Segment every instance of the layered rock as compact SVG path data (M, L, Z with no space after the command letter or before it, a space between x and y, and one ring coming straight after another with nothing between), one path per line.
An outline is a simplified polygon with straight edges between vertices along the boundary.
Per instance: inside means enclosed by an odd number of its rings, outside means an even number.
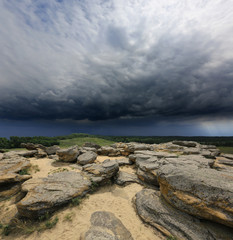
M133 238L131 234L122 223L113 213L109 212L101 211L97 211L99 212L94 212L91 216L91 226L90 228L81 239L84 240L133 240Z
M73 162L77 161L77 156L78 158L79 152L77 146L73 146L75 147L71 147L66 149L61 149L57 151L57 155L58 155L60 161L67 162Z
M56 154L56 152L60 150L60 147L56 145L48 147L47 146L44 150L47 154L48 155L52 155Z
M201 224L199 220L185 213L183 213L176 209L172 207L161 197L159 192L149 189L145 189L136 194L135 202L136 208L138 214L142 219L144 221L157 229L161 232L168 237L172 236L179 239L196 240L210 240L215 239L212 233L211 233Z
M108 159L103 162L98 164L94 163L92 164L88 164L83 166L83 170L92 176L92 180L96 182L103 182L110 179L116 175L116 174L119 170L119 166L117 162L116 161L112 161Z
M123 185L129 184L132 183L140 183L140 181L137 176L136 174L128 173L123 171L119 171L116 176L115 183L122 186Z
M2 159L0 162L0 200L7 198L14 195L19 192L20 192L21 188L21 183L26 180L30 179L32 177L29 175L22 175L24 170L29 168L31 166L30 161L24 158L20 157L14 157L16 158L12 158Z
M81 197L86 194L89 190L91 185L91 181L84 175L80 173L71 171L73 172L64 172L56 173L47 177L48 178L31 179L25 182L22 186L22 191L27 193L25 197L17 204L17 208L20 215L26 217L31 218L35 218L48 212L52 212L63 205L67 203L72 199L77 197Z
M158 171L158 181L160 185L160 190L165 199L173 206L180 210L192 215L220 223L228 226L233 227L233 175L226 172L221 172L208 168L201 168L196 165L176 166L169 164L162 167Z
M83 147L92 148L98 149L102 147L101 146L95 143L89 142L85 142L83 145Z
M77 163L81 164L79 165L84 165L92 163L96 160L97 156L97 154L96 153L91 151L88 151L78 156L77 161Z

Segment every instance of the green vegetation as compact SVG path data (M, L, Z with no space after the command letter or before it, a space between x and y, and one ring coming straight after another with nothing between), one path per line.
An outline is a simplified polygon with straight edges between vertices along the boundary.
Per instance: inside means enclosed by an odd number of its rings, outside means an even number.
M71 222L74 215L74 213L72 212L68 213L64 216L63 222L64 221L66 221Z
M59 145L63 148L75 145L82 146L86 142L92 142L98 144L102 146L104 145L108 145L112 144L116 142L135 142L152 144L156 144L163 143L175 140L185 140L194 141L198 142L202 144L213 145L224 147L233 147L233 137L194 137L172 136L113 136L108 136L94 135L79 133L70 134L70 135L51 137L36 136L34 137L23 137L11 136L10 139L4 138L0 138L0 149L6 149L19 148L21 147L21 143L25 143L30 142L36 144L41 144L45 146Z
M75 197L77 198L73 198L71 202L73 206L78 206L81 202L81 198L79 197Z
M171 236L167 237L167 240L176 240L178 239L174 236Z
M96 191L98 189L99 185L98 183L91 180L90 192L92 193Z
M23 169L18 172L20 176L21 175L30 175L29 170L30 169Z
M233 154L233 147L219 146L218 145L219 150L223 153L229 154Z

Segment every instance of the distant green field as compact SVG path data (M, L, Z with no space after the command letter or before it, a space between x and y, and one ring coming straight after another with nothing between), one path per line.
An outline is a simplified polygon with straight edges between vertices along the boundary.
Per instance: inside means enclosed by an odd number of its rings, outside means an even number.
M232 147L218 146L218 147L222 153L224 153L233 154L233 147Z
M116 142L113 141L100 138L90 137L81 137L83 138L77 137L79 138L74 138L70 139L60 140L60 147L62 148L69 147L75 145L81 146L86 142L90 142L98 144L101 146L108 145L110 145Z

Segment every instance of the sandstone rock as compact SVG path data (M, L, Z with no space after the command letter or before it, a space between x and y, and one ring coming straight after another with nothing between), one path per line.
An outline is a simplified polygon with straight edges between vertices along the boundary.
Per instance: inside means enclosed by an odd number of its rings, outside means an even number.
M39 148L38 147L37 152L35 156L38 158L43 158L47 157L47 153L43 150Z
M217 222L228 226L233 227L233 178L231 173L217 171L209 168L200 168L196 165L174 167L176 166L169 164L159 168L157 173L160 186L160 190L165 199L176 208L195 216Z
M233 159L226 158L224 157L217 157L212 167L215 169L223 171L233 172Z
M204 240L208 239L210 240L215 239L211 233L202 226L199 220L168 205L165 200L161 197L159 192L149 189L145 189L136 194L135 202L137 213L141 217L143 221L151 225L160 231L168 237L173 236L179 239L196 240Z
M119 156L121 154L119 149L117 149L112 147L106 146L104 146L100 148L97 150L97 152L99 155L110 156L114 156L112 157Z
M0 153L0 159L1 161L3 157L3 153Z
M16 217L18 213L18 212L17 208L15 204L8 206L6 210L5 208L3 212L1 212L0 219L0 224L4 225L8 225L12 223L12 222Z
M233 160L233 154L223 154L222 152L221 156L225 158Z
M37 178L26 181L22 186L22 191L27 192L26 196L17 204L17 208L20 215L26 217L31 218L35 218L48 212L52 212L61 206L69 202L73 198L85 195L89 190L90 185L91 187L91 181L82 174L77 172L70 171L72 172L61 172L50 175L46 178L38 179Z
M81 147L83 148L79 148L79 150L81 154L86 152L89 151L97 153L97 149L96 148L86 147Z
M47 146L44 150L48 155L52 155L56 154L57 151L60 150L60 147L56 145L48 147Z
M77 146L73 146L75 147L72 147L65 149L58 150L57 153L58 156L60 161L67 162L73 162L77 161L77 156L78 158L79 152Z
M54 159L52 160L58 161L59 159L58 155L48 155L49 160L50 159Z
M119 166L117 162L112 160L106 159L108 160L106 160L100 164L94 164L96 163L90 164L88 164L83 166L83 170L92 175L95 177L99 177L98 180L98 182L101 182L109 179L115 176L116 174L119 170Z
M89 142L85 142L83 145L83 147L93 148L97 149L101 148L101 146L95 143Z
M118 218L116 218L114 214L110 212L100 211L96 212L94 212L91 217L91 226L89 230L86 233L83 239L84 240L133 240L131 233L130 233Z
M134 163L128 158L122 158L120 159L116 159L116 162L120 165L118 166L131 165Z
M181 146L190 147L197 147L198 145L198 143L191 141L182 141L176 140L171 142L173 143L173 144Z
M123 171L119 171L117 174L115 181L115 183L122 186L123 185L129 184L132 183L140 183L140 181L137 176L137 175L130 173L125 172Z
M78 156L77 164L78 162L80 165L84 165L92 163L96 160L97 156L98 155L94 152L89 151L87 152L82 154Z
M29 150L37 150L39 148L45 150L46 147L41 144L27 143L21 143L21 147L25 148Z

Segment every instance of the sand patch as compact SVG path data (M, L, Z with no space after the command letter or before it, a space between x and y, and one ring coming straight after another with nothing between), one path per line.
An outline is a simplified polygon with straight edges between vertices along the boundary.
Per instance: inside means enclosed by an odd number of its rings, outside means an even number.
M90 225L90 220L91 214L97 211L108 211L114 213L116 217L120 219L125 226L131 233L134 239L135 240L152 240L163 239L160 234L151 227L144 224L137 215L132 204L132 200L136 193L144 187L138 184L132 184L123 188L115 185L103 187L98 191L91 195L87 198L83 199L80 205L76 207L72 207L64 209L59 212L55 214L59 219L59 221L55 227L49 230L40 233L36 232L28 236L20 236L12 238L11 235L5 239L17 239L21 240L25 239L29 240L46 239L52 240L57 239L72 240L74 239L79 240L82 233L84 233L89 229Z

